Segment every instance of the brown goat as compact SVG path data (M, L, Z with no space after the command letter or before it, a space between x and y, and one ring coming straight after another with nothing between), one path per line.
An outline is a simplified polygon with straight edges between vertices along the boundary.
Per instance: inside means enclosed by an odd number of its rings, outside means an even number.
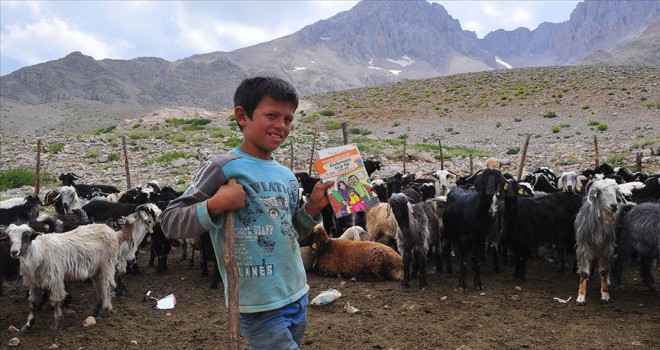
M356 241L344 239L330 239L322 225L317 225L313 231L317 254L315 269L325 276L352 277L357 277L370 274L381 280L392 280L401 281L403 277L403 266L401 256L393 249L383 244L369 241Z

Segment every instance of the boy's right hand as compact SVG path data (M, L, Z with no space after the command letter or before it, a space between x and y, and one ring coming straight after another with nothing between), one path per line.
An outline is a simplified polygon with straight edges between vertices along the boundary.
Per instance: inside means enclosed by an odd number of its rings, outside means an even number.
M229 212L242 208L245 202L245 192L243 186L237 183L232 184L227 184L220 186L214 195L207 200L207 209L209 216L214 217Z

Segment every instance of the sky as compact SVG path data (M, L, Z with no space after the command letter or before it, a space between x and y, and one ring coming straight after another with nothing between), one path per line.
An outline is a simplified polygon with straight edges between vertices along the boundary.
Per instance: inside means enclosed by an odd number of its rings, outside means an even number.
M129 1L125 0L105 1L12 1L0 0L0 77L23 67L59 59L77 50L96 59L131 59L139 57L158 57L171 61L216 51L231 51L286 36L320 20L329 18L340 12L349 10L358 2L344 0L322 1L301 0L293 1ZM499 29L512 30L523 26L533 31L542 22L560 23L568 20L578 1L434 1L444 6L452 17L459 20L463 29L474 31L480 39L490 32Z

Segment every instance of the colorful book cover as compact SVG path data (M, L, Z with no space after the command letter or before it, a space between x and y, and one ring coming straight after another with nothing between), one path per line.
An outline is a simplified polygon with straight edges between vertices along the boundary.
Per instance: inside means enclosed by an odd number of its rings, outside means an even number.
M328 196L332 207L336 217L341 217L352 214L377 205L380 203L377 196L371 190L371 181L364 165L363 160L356 145L350 144L342 146L321 150L319 152L319 159L314 162L315 167L319 175L320 180L324 182L334 180L336 184L327 190Z

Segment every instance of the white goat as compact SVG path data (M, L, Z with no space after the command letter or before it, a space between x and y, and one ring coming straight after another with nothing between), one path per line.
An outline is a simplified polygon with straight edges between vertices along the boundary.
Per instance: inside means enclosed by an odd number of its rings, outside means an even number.
M598 257L599 272L601 279L601 301L608 302L610 298L608 288L610 271L615 257L616 246L615 217L619 202L624 200L615 181L611 179L594 181L575 219L576 247L577 266L580 278L578 296L576 300L577 305L585 305L587 281L589 277L593 260Z
M147 203L137 207L136 212L126 217L123 228L118 232L120 244L118 258L117 272L118 292L123 295L128 291L122 277L126 272L128 262L134 260L139 246L145 237L147 233L153 234L153 229L155 224L159 219L161 211L155 204Z
M346 239L358 241L371 241L371 238L367 233L365 229L359 226L352 226L345 230L344 233L337 239Z
M104 319L112 308L111 301L111 291L116 286L113 279L117 263L119 247L119 236L108 226L100 224L82 226L72 231L60 234L38 235L26 224L18 226L12 224L6 229L11 241L11 256L15 259L20 259L20 269L25 286L29 288L29 313L26 324L22 328L23 333L33 327L36 319L34 313L38 306L44 289L50 289L50 300L54 310L54 322L50 330L58 331L62 315L62 303L66 295L65 281L83 280L91 279L97 291L97 303L94 314Z
M435 183L436 197L441 196L445 196L452 188L456 187L456 175L448 170L439 170L430 174L435 178Z

